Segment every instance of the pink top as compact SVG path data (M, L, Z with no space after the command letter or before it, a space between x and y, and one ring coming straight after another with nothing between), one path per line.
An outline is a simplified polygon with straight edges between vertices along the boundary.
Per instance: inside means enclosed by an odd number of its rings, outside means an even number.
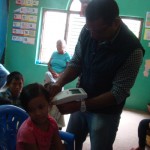
M23 149L22 146L22 142L31 144L35 144L38 145L39 150L49 150L51 146L52 137L57 131L58 133L58 128L56 123L54 119L52 117L48 116L48 118L50 122L50 126L48 131L47 132L43 131L37 127L36 126L31 120L30 117L26 120L23 123L19 129L17 135L17 150L21 150Z

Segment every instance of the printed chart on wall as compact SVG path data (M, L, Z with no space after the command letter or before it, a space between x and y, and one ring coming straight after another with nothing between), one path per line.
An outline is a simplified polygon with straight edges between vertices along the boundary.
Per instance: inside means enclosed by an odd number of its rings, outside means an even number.
M148 77L149 76L150 64L150 59L146 59L148 60L145 60L145 68L144 72L143 72L145 77Z
M36 27L38 10L37 6L39 5L39 1L35 0L16 0L16 5L19 6L18 8L14 10L12 33L12 40L17 42L21 42L25 44L33 44L35 43Z
M146 15L145 28L144 36L144 40L147 40L148 42L148 47L150 47L150 41L149 43L150 39L150 12L147 12ZM146 59L145 62L145 69L143 73L145 77L148 77L149 76L150 68L150 59Z
M146 15L145 27L144 40L150 40L150 12L147 12Z

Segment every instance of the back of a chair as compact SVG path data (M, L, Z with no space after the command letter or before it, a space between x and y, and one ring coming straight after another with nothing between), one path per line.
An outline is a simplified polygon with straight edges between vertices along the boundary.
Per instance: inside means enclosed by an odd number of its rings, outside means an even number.
M74 150L74 144L75 138L74 134L68 132L60 131L59 130L59 134L62 140L63 140L66 147L66 150Z
M28 115L24 110L16 106L12 105L0 105L0 150L15 150L16 148L16 138L17 132L21 124L27 119Z

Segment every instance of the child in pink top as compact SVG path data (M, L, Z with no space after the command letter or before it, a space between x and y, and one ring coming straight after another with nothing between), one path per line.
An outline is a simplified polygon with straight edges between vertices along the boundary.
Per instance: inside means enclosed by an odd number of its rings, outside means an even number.
M24 87L20 96L21 104L23 108L27 111L30 117L26 120L24 122L19 129L17 135L17 150L63 150L64 148L60 139L57 124L54 119L50 116L48 114L49 104L50 100L49 98L49 94L45 88L41 85L37 83L33 83Z

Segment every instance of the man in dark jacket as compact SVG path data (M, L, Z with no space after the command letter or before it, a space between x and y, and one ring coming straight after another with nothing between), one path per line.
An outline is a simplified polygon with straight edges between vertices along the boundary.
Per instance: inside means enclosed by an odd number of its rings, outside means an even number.
M80 76L80 80L79 87L83 88L88 94L88 98L84 100L58 105L59 110L63 114L67 114L71 113L71 115L67 129L67 131L75 134L75 150L81 150L84 142L88 133L90 134L91 150L112 150L114 142L118 128L121 113L127 97L130 95L130 90L134 84L136 78L144 55L144 50L138 39L136 37L121 20L119 16L119 9L117 4L115 0L92 0L88 5L85 14L86 20L86 24L83 28L81 32L76 46L74 55L72 59L67 68L59 80L53 85L53 89L51 91L52 96L58 93L65 84L71 81Z

